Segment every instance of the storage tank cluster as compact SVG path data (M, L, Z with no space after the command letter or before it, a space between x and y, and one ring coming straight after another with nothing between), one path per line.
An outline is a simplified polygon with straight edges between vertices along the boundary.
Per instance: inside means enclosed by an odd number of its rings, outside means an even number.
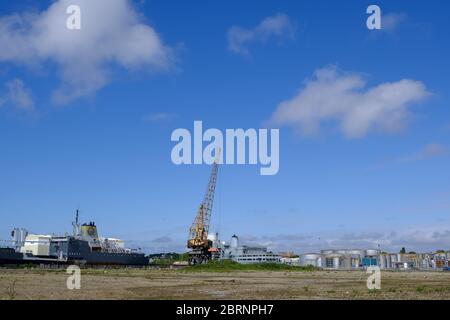
M310 253L300 255L299 263L303 266L308 266L308 265L321 268L332 269L355 269L365 267L372 265L378 265L383 268L391 268L387 264L388 258L382 258L381 252L379 250L369 249L370 250L352 249L334 250L328 249L330 250L322 250L320 254ZM381 261L383 261L383 266L379 265Z
M350 249L338 250L329 249L320 251L322 253L310 253L302 254L297 258L283 258L281 262L293 265L310 266L327 269L342 270L363 269L372 266L377 266L381 269L395 269L399 270L406 269L437 269L450 268L450 251L441 251L433 253L417 253L413 252L407 253L386 253L376 249L360 250L362 249Z

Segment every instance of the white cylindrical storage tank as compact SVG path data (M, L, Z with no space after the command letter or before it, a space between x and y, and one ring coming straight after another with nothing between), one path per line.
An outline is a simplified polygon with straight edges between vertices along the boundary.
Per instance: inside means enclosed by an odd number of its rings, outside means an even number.
M302 254L304 255L300 255L300 263L302 266L306 266L310 265L316 267L318 267L318 261L321 256L317 254Z
M237 236L235 235L233 235L231 240L230 247L233 248L237 248L239 245L239 241Z
M386 257L386 267L387 269L391 269L392 267L391 259L391 255L387 254Z
M358 254L351 254L353 255L349 255L350 259L350 267L354 269L354 268L358 268L360 266L362 259L362 257Z
M321 254L323 255L327 255L331 254L335 252L335 250L327 249L325 250L321 250Z
M384 255L380 255L379 260L379 264L380 268L385 269L386 267L386 256Z
M323 265L323 267L328 268L337 269L340 267L341 263L340 264L341 256L343 255L332 253L334 254L329 254L325 256L324 255L322 259Z
M366 256L371 257L377 256L380 255L380 251L375 249L370 249L366 250Z
M349 269L353 268L352 263L353 265L353 260L351 255L346 255L348 254L342 256L344 257L341 258L340 265L341 268Z
M365 258L366 253L365 250L355 249L351 249L353 250L348 250L348 254L353 255L358 255L360 258L361 260L364 256Z
M323 268L323 262L322 264L323 259L322 256L319 256L318 260L317 258L317 267L321 268L322 266Z
M333 259L333 268L338 269L339 269L340 265L340 256L334 256Z

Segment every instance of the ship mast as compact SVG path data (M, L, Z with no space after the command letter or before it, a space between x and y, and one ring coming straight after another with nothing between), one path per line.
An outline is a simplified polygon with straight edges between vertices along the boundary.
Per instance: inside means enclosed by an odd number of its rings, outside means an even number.
M79 210L77 209L76 211L76 215L75 220L76 221L72 222L73 229L73 233L74 237L75 237L79 236L80 225L79 224Z

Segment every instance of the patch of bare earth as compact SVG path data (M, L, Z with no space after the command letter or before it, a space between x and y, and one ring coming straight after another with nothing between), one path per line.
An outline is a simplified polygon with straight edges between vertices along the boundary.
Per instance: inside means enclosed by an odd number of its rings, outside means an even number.
M69 275L62 271L32 269L28 270L10 270L0 269L0 299L152 299L328 299L450 299L450 273L438 272L382 272L381 290L369 291L366 286L367 274L361 271L271 272L228 272L220 273L198 272L194 273L172 270L82 270L81 290L68 290L66 284Z

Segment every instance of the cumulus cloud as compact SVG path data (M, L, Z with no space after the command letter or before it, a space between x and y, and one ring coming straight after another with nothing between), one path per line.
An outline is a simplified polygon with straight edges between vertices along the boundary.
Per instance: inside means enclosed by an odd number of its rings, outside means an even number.
M7 103L13 106L15 109L23 111L30 111L34 110L34 103L31 91L27 88L22 80L17 78L7 82L5 85L6 89L6 94L4 98L0 98L0 106Z
M0 62L11 62L23 65L43 65L56 67L57 72L62 81L61 85L53 93L53 99L56 104L63 104L69 102L76 98L94 93L106 85L110 80L114 66L130 70L146 69L153 70L166 70L172 65L172 56L171 49L164 45L154 28L144 23L141 17L134 9L128 0L57 0L47 10L37 13L24 13L0 17ZM81 9L81 30L69 30L66 26L66 21L69 16L66 12L68 5L78 5Z
M236 26L231 27L228 31L227 37L228 39L228 46L229 50L235 53L247 55L249 54L248 45L257 42L265 42L271 39L277 39L294 38L294 27L290 19L286 14L279 13L273 16L268 17L261 21L256 27L249 29Z
M335 66L329 66L315 71L314 76L305 82L304 87L291 99L280 103L271 118L270 123L278 126L289 125L294 127L304 134L313 134L318 132L323 123L335 123L345 136L353 138L362 137L372 130L378 130L388 132L397 131L405 126L410 116L410 106L424 99L430 94L422 82L409 79L404 79L394 82L383 83L371 88L366 88L366 80L358 74L340 72Z

